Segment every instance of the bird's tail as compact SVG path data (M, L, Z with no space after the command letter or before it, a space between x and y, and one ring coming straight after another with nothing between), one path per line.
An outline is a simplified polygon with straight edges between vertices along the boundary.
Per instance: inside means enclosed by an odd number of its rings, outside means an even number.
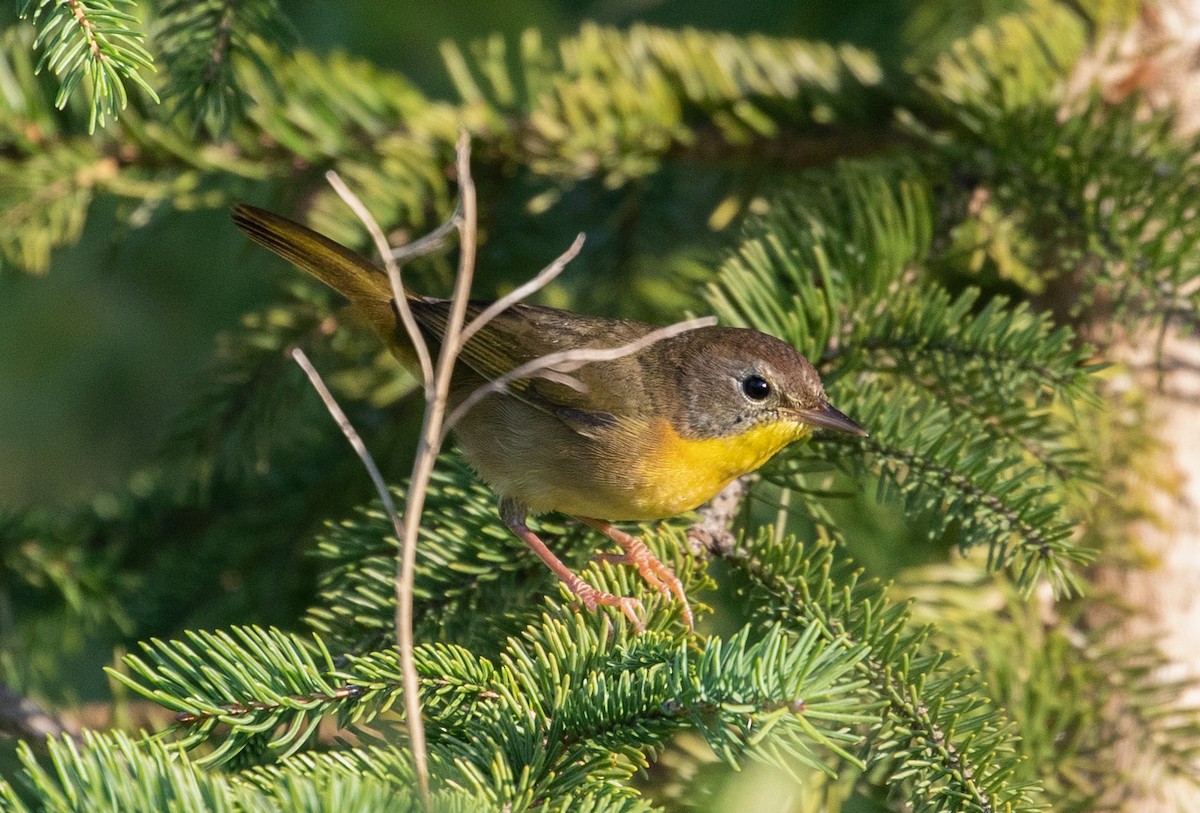
M356 310L363 315L394 352L403 357L408 357L403 331L399 326L391 287L385 271L373 262L342 245L292 220L265 210L240 203L233 211L233 222L253 239L348 298Z

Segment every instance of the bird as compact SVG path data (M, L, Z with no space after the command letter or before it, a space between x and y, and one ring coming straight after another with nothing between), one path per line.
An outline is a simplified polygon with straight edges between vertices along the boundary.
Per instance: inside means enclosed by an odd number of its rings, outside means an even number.
M603 605L618 608L639 632L644 629L642 604L636 597L615 595L594 587L564 564L528 524L528 516L554 511L578 519L606 536L623 551L605 559L633 566L652 588L681 602L683 619L691 630L694 617L681 581L639 538L617 527L616 522L664 520L699 507L736 478L754 471L790 443L809 438L816 429L866 436L866 429L831 405L814 365L787 342L752 329L712 325L668 336L623 357L589 363L572 372L574 384L541 376L515 380L473 404L454 428L458 447L472 468L497 496L499 517L548 567L589 612ZM513 304L466 341L452 374L448 405L453 409L479 388L542 356L564 350L615 347L639 340L657 329L649 324L527 304ZM342 294L400 362L413 368L417 356L401 322L388 275L377 263L289 218L244 203L233 209L233 221L249 237ZM404 291L408 306L426 341L437 347L450 314L450 301ZM468 318L485 310L489 302L470 302Z

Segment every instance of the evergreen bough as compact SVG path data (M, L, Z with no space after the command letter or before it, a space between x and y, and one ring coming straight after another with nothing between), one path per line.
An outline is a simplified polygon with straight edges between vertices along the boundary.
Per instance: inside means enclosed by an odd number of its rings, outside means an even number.
M699 806L716 765L677 745L696 735L731 769L761 759L800 781L813 804L837 808L852 785L886 810L1027 811L1109 804L1127 778L1112 771L1113 727L1094 710L1119 708L1165 770L1187 775L1200 745L1196 716L1174 708L1153 647L1114 642L1082 622L1088 561L1078 500L1105 478L1086 436L1099 411L1096 352L1078 339L1112 314L1141 327L1196 324L1197 171L1191 146L1168 137L1170 118L1063 94L1064 78L1107 13L1036 1L979 24L890 74L869 51L802 40L590 25L554 44L535 33L442 50L460 100L435 103L404 79L345 56L283 50L290 34L274 2L161 4L148 42L118 3L18 3L24 23L0 34L0 64L12 87L0 99L0 253L8 268L45 272L55 247L76 241L98 198L115 201L118 218L151 227L171 210L224 205L281 178L317 229L362 247L364 230L319 181L319 169L336 168L386 226L418 232L451 211L455 193L445 173L460 124L474 135L481 185L505 196L504 176L517 167L525 209L484 204L490 226L553 221L532 242L553 241L581 196L613 196L635 204L689 166L712 167L721 192L651 207L636 229L669 234L743 225L700 300L675 293L661 307L701 307L789 340L818 364L835 403L872 430L870 439L822 438L786 451L752 483L733 538L705 547L689 536L690 516L641 530L694 596L722 607L710 633L686 636L677 611L619 567L587 561L583 529L544 523L592 584L645 602L648 632L636 637L617 613L584 614L497 521L491 496L453 456L442 459L427 509L417 574L418 659L437 810L632 811ZM168 733L107 732L20 748L21 769L0 785L0 810L419 810L398 702L400 677L392 643L394 540L379 507L328 501L316 549L319 586L300 633L253 625L145 639L110 674L176 716ZM5 586L98 627L120 624L141 634L167 598L149 589L133 619L110 598L153 571L134 554L186 512L215 509L220 521L183 534L176 560L218 561L222 550L258 551L305 533L314 517L296 507L301 483L346 481L328 462L343 454L281 354L292 343L309 346L377 444L396 443L377 417L412 387L326 296L302 282L223 340L211 388L187 415L164 460L96 509L59 521L11 512L0 521ZM887 589L848 563L847 497L901 517L876 546L928 541L965 552L958 568L910 570ZM666 279L695 279L695 254L648 251ZM765 154L778 170L768 179L735 166ZM871 155L830 161L829 138ZM1058 623L1042 620L1043 585L1058 598ZM760 504L781 506L775 529L763 521ZM676 775L656 785L646 776L671 764ZM144 89L144 103L128 104L128 83Z

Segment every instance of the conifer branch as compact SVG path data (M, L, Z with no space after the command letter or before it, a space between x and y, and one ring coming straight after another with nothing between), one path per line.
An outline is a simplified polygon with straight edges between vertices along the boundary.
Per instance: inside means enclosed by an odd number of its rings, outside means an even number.
M922 387L932 398L942 402L952 414L968 415L999 443L1019 447L1044 472L1068 486L1078 480L1094 482L1096 477L1079 449L1066 443L1067 432L1045 411L1030 407L1023 403L1014 404L1014 409L998 414L977 401L964 395L945 393L936 383L927 378L913 376L908 380Z
M1188 684L1164 680L1153 652L1116 647L1068 617L1079 605L1030 601L1025 589L1045 575L1062 591L1081 561L1069 493L1098 474L1076 406L1096 403L1090 353L1064 325L1100 314L1114 325L1200 325L1198 145L1169 139L1170 119L1090 97L1063 98L1061 83L1089 36L1077 13L1049 0L989 20L918 67L884 73L872 53L778 38L590 26L552 43L535 33L444 50L461 100L435 103L402 78L349 58L277 50L281 20L254 22L269 0L175 2L159 35L173 110L153 109L85 142L69 136L104 103L73 104L62 73L58 115L24 65L35 30L43 68L79 70L75 84L96 84L86 65L112 65L100 10L123 0L21 1L31 33L0 40L0 249L7 264L44 270L54 247L76 241L99 194L137 201L132 224L170 207L210 206L267 179L292 178L287 196L303 196L316 168L336 167L388 229L416 230L452 209L453 183L444 168L463 120L483 145L476 172L516 171L547 189L532 205L553 226L553 205L593 179L627 201L686 165L790 169L888 145L895 151L803 176L779 199L773 182L727 192L733 211L762 194L771 204L708 294L722 318L779 335L819 362L833 402L871 427L870 443L824 438L791 449L764 473L796 496L790 508L825 532L833 490L873 481L905 517L954 545L988 545L992 565L1014 572L952 595L944 570L922 588L913 614L833 566L831 556L764 538L743 543L720 527L692 537L751 583L754 625L704 640L680 640L672 606L647 598L649 633L635 640L603 618L568 613L551 577L496 523L491 497L460 461L444 459L431 476L410 591L421 645L411 650L424 706L432 806L449 811L649 811L630 781L679 731L696 730L732 766L760 757L784 768L885 782L914 810L1038 810L1038 780L1050 805L1103 803L1126 779L1111 772L1114 731L1133 731L1154 769L1194 776L1199 725L1171 704ZM49 763L24 748L11 785L0 779L0 808L313 810L332 797L347 809L421 809L412 754L383 713L409 698L396 650L395 534L374 502L328 528L319 541L320 593L306 617L319 640L250 628L146 643L125 682L179 713L176 746L114 734L52 743ZM61 534L155 551L208 534L210 548L259 550L263 493L223 494L257 509L221 515L220 533L179 531L179 512L207 504L206 487L240 485L268 451L295 450L271 477L310 484L326 459L305 446L294 398L283 404L283 347L336 329L327 303L297 282L297 299L255 315L221 345L228 358L192 416L185 466L160 468L116 501L129 519L75 521ZM9 545L3 562L11 580L97 617L119 606L107 569ZM593 583L624 594L646 589L606 563L588 563L581 530L544 524ZM347 243L363 241L363 227L330 190L317 191L308 214L315 228ZM330 377L339 395L380 405L411 383L372 370ZM644 534L693 591L706 583L701 563L678 551L683 534ZM352 331L338 331L317 366L355 365L378 348ZM167 116L181 109L229 141L199 150ZM366 745L307 749L325 720L348 726ZM226 770L203 770L177 747L204 743ZM641 228L659 238L662 223L698 221L678 203ZM1053 312L1053 319L994 294L1015 289ZM963 651L980 678L958 670L948 652ZM180 25L177 52L166 45L172 20ZM136 20L111 26L136 40ZM1010 713L1023 741L992 708Z
M96 193L108 187L119 171L118 164L109 157L99 154L91 145L81 142L54 144L24 160L13 160L0 156L0 260L37 275L49 270L52 248L79 239L85 225L87 209Z
M613 750L651 748L679 729L697 727L722 757L735 764L747 755L777 761L776 745L812 767L822 766L822 748L854 761L850 748L859 739L846 727L874 719L859 712L861 681L848 678L862 651L841 641L821 643L814 628L798 636L775 626L754 641L748 626L727 640L713 639L694 652L688 642L659 633L611 638L609 624L601 617L573 615L568 624L545 616L519 639L511 639L496 665L456 646L422 645L416 652L429 718L431 764L443 772L455 764L448 755L487 766L496 758L527 760L531 746L539 755L530 766L538 797L551 800L568 788L569 774L611 771ZM180 743L189 747L211 736L216 724L231 727L225 741L201 762L227 760L265 733L276 732L268 747L290 755L314 732L318 718L333 715L359 726L373 721L403 695L401 667L395 649L346 658L346 664L335 669L321 643L251 627L227 633L193 633L189 642L154 642L143 645L144 655L125 658L132 675L111 674L136 691L177 708L179 725L189 733ZM521 792L478 775L467 782L499 801ZM485 748L465 750L463 736Z
M1079 618L1069 608L1067 617L1050 621L1047 605L1030 602L1002 579L986 574L974 561L920 567L907 572L895 587L900 594L913 597L913 621L932 625L931 646L960 653L988 686L1022 733L1017 747L1026 760L1020 774L1040 780L1053 809L1105 807L1132 789L1158 787L1161 777L1150 777L1138 768L1121 770L1123 744L1131 737L1145 756L1165 772L1194 777L1200 709L1178 707L1183 686L1162 676L1166 661L1153 641L1120 633L1120 625ZM1016 673L1045 676L1035 681L1010 680ZM1096 708L1106 709L1101 719L1094 718ZM1044 715L1042 709L1056 708L1054 715Z
M893 770L898 777L910 774L909 759L929 770L912 788L914 810L1040 811L1033 788L1013 779L1017 761L1007 740L1012 731L991 706L977 699L967 700L961 688L972 679L967 671L946 672L946 656L920 654L929 630L906 631L907 611L897 607L886 607L878 590L860 588L853 575L842 589L827 578L831 559L828 549L806 552L794 539L780 545L760 534L758 541L722 556L778 603L763 607L761 613L819 630L822 637L866 648L866 654L854 667L884 706L882 722L867 739L865 748L868 764L895 758Z
M944 358L931 362L935 366L978 363L1007 376L1031 373L1044 384L1047 389L1057 390L1078 385L1079 379L1073 369L1054 369L1031 361L1027 351L990 349L949 339L941 341L931 339L928 333L922 335L890 333L887 337L869 337L854 343L846 342L826 352L819 361L819 367L828 370L836 369L846 356L858 353L875 357L873 361L859 361L857 365L862 371L911 373L912 366L898 368L887 363L899 355L911 357L925 355ZM975 292L971 292L969 296L973 300Z
M60 89L55 101L56 107L62 109L85 78L89 80L91 96L88 131L93 132L97 124L104 126L108 118L115 118L128 102L125 82L133 82L157 103L158 97L142 75L142 71L154 71L153 59L143 45L144 34L137 29L139 20L119 7L134 7L134 0L22 0L18 4L18 17L29 18L39 31L33 47L44 49L37 71L48 67L60 79Z
M171 104L172 116L183 114L193 125L194 130L206 129L211 137L228 135L231 126L245 117L248 94L238 76L238 64L244 62L252 65L266 77L271 76L263 54L265 48L255 40L290 46L294 35L275 0L166 0L153 36L159 46L168 78L168 85L164 95Z
M784 487L796 487L802 472L822 460L859 473L876 472L881 498L900 493L909 512L931 518L931 536L953 528L960 548L986 543L996 568L1013 565L1018 582L1028 590L1041 574L1051 578L1059 592L1073 592L1078 579L1068 566L1088 561L1088 554L1069 543L1074 525L1063 515L1060 496L1046 478L1065 471L1074 480L1088 477L1089 465L1076 448L1061 442L1069 430L1065 417L1052 418L1048 406L1095 399L1087 348L1077 346L1069 329L1054 327L1048 317L997 297L979 307L979 293L971 289L953 299L939 283L921 280L910 268L928 249L931 228L927 194L902 163L891 180L866 175L865 167L841 166L836 183L822 183L815 193L820 205L801 208L792 201L767 217L728 264L709 296L716 308L731 318L788 338L820 361L837 403L872 430L868 443L821 436L807 447L793 447L768 469L767 476ZM853 214L869 206L877 215ZM856 386L843 389L839 382L848 379Z
M1042 576L1050 579L1057 593L1068 595L1079 591L1078 573L1073 568L1090 561L1093 552L1070 543L1076 526L1065 514L1060 499L1038 469L1016 453L996 449L996 438L989 433L969 431L970 423L933 408L929 402L907 400L912 387L898 389L885 396L896 402L891 410L878 397L853 399L854 413L872 427L872 438L847 443L833 437L814 438L809 449L788 453L766 476L785 486L816 459L836 460L843 466L857 472L875 471L879 477L879 495L882 500L898 492L909 512L920 512L931 520L929 535L936 536L953 526L959 548L987 545L989 567L1010 569L1017 584L1028 593Z

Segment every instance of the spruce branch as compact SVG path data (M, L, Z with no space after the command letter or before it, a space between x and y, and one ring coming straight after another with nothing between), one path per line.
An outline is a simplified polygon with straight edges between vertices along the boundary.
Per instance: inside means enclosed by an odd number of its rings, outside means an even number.
M737 765L747 756L786 765L793 759L818 768L834 753L852 761L859 738L849 727L875 719L862 711L861 679L853 675L862 650L843 641L823 642L814 629L798 636L776 625L763 633L748 625L727 640L713 638L694 651L692 642L658 632L635 636L613 628L604 617L574 614L564 618L545 615L508 644L494 663L459 647L438 644L417 646L416 656L428 719L430 765L443 783L467 788L493 802L551 802L599 780L626 782L649 752L686 727L699 729L719 755ZM395 649L347 657L335 667L320 642L271 630L239 628L230 633L192 633L186 641L146 643L141 654L124 659L131 674L117 678L136 691L176 709L179 728L188 733L178 744L189 747L211 737L217 724L230 728L223 742L197 763L226 760L266 735L269 749L286 757L302 745L321 718L332 716L356 729L380 718L403 694L402 669Z
M1074 813L1120 806L1118 800L1132 788L1155 786L1161 779L1138 768L1120 770L1122 745L1133 739L1147 763L1193 783L1200 736L1200 710L1178 706L1191 681L1173 678L1154 640L1124 636L1118 623L1096 624L1083 616L1084 607L1030 602L1005 582L970 561L915 568L903 574L895 589L913 600L913 620L932 628L930 643L940 649L958 651L989 687L995 701L1005 708L1022 734L1017 747L1025 759L1021 774L1041 781L1053 809Z
M294 35L275 0L169 0L163 4L154 34L169 81L163 96L172 106L171 116L184 114L197 130L204 128L213 138L227 135L232 124L245 118L248 95L238 78L237 65L243 60L254 66L263 78L271 76L260 41L286 46L290 45Z
M218 724L232 726L232 733L221 745L198 761L202 764L222 763L264 733L270 734L278 726L286 726L266 743L267 749L285 754L298 750L315 732L316 717L309 710L336 708L355 702L362 693L355 687L342 684L329 677L334 669L332 657L318 639L305 639L276 630L241 627L228 632L190 632L185 641L171 642L156 640L142 643L142 655L128 654L123 661L130 674L107 668L110 677L177 713L176 720L188 733L179 743L188 748L208 739Z
M50 761L44 764L27 746L19 749L21 790L0 779L0 808L17 813L54 810L178 811L184 813L293 811L297 813L326 813L337 808L364 813L415 812L421 808L411 789L411 777L392 753L381 750L350 752L343 759L297 758L272 766L234 774L205 770L178 749L153 738L134 738L117 730L107 733L86 732L80 742L57 738L49 741ZM448 788L439 793L432 808L440 813L501 813L499 806L485 806L464 790ZM622 810L598 794L595 810ZM373 761L376 767L359 769L353 758L357 754Z
M927 283L904 292L896 292L885 308L873 300L858 305L857 313L844 321L841 333L820 358L820 368L835 373L842 364L866 372L937 375L949 385L963 368L1010 381L1013 389L1025 389L1033 396L1096 398L1087 377L1102 365L1088 365L1089 347L1078 345L1070 328L1055 326L1049 314L1037 314L1025 303L1015 303L1005 297L993 297L982 303L980 289L970 288L953 298L942 287ZM873 318L867 318L867 310L873 310Z
M538 174L571 179L600 176L613 187L655 171L669 152L690 149L712 153L712 143L733 145L776 137L789 126L804 130L871 119L872 102L878 98L883 76L875 56L859 49L794 39L742 37L693 30L673 31L637 24L625 32L586 23L577 34L549 47L538 32L530 29L513 45L498 37L471 44L465 51L452 43L444 43L441 55L480 136L503 133L514 116L524 122L522 141L529 165ZM711 125L712 138L702 137L689 122L697 117Z
M128 629L129 619L126 609L121 606L122 577L113 573L108 553L89 549L85 543L88 530L66 521L51 519L41 512L17 512L0 508L0 571L5 577L0 595L0 634L9 639L13 619L3 617L12 612L11 603L16 597L44 610L65 613L70 625L90 631L106 627ZM17 654L21 648L10 638L4 648L13 659L5 664L0 682L13 679L11 669L29 656Z
M967 213L959 229L970 232L987 217L1003 217L1014 233L997 242L1022 243L1042 270L1034 281L1061 318L1096 323L1098 315L1114 326L1124 318L1154 327L1175 316L1194 329L1200 305L1194 281L1200 274L1195 249L1200 243L1200 227L1192 215L1200 201L1194 157L1197 141L1173 138L1171 115L1141 116L1136 97L1111 105L1092 89L1068 97L1061 89L1084 44L1084 22L1062 5L1040 0L1021 13L1005 15L974 30L919 79L927 103L948 117L948 128L939 130L909 119L911 131L943 153L942 161L957 175L974 179L967 198L987 201L987 207L959 205Z
M908 380L919 385L935 399L946 406L952 414L968 416L1000 445L1019 448L1041 472L1054 478L1066 487L1094 484L1097 479L1097 474L1078 446L1072 442L1070 432L1049 410L1037 408L1022 402L1012 403L1011 408L998 413L977 401L961 395L948 395L927 378L915 377Z
M37 275L49 269L52 249L78 240L83 230L88 209L96 193L110 185L118 172L117 163L87 143L73 141L55 144L22 160L15 160L0 156L0 260Z
M39 31L33 46L44 50L37 68L38 72L48 67L60 80L55 106L62 109L85 78L89 81L90 91L89 133L94 131L98 122L103 128L108 118L115 118L128 102L126 82L135 84L157 103L158 97L141 73L154 71L153 59L143 45L144 35L138 28L139 20L121 8L135 6L134 0L19 0L18 17L29 18Z
M1086 553L1070 543L1074 527L1062 510L1062 489L1089 477L1091 466L1071 437L1066 412L1096 398L1088 349L1077 344L1070 329L1055 327L1050 318L996 296L983 304L973 288L955 297L920 272L920 263L930 247L932 222L929 192L905 162L844 164L834 173L813 173L784 204L759 223L710 289L710 302L726 317L787 338L819 362L834 400L872 430L867 442L819 436L810 444L788 448L766 471L766 476L785 488L808 490L807 471L834 466L876 477L880 499L900 494L909 513L931 518L930 535L952 532L960 547L987 545L995 567L1011 568L1020 585L1028 589L1042 576L1050 577L1061 594L1075 591L1078 579L1070 567L1089 560ZM805 501L813 511L818 501L810 495Z
M889 162L843 162L835 170L807 172L770 213L751 222L748 236L706 290L706 298L715 311L729 322L748 325L788 341L814 361L836 351L857 318L878 319L911 284L931 245L933 226L932 192L907 158Z
M737 478L724 489L698 510L697 521L687 529L688 548L695 556L717 555L719 551L731 550L736 543L736 539L731 529L733 521L742 501L747 496L747 486L744 478Z
M422 523L415 590L420 638L455 642L487 651L534 620L539 610L538 598L554 590L554 578L539 562L526 555L521 544L496 522L494 498L457 455L442 456L431 480L426 521ZM306 612L306 623L346 651L358 653L380 648L394 630L395 599L394 578L397 547L385 515L375 506L358 508L351 516L328 525L314 552L320 561L319 601ZM563 540L565 550L583 550L584 531L578 526L542 522L545 532ZM577 566L585 563L580 555L568 561Z
M1066 516L1060 496L1044 476L1042 467L1029 463L1018 450L998 449L996 439L908 385L871 396L841 398L872 428L872 438L848 444L831 437L815 438L807 448L788 452L766 475L785 487L820 460L833 461L860 475L871 472L878 476L878 499L886 500L899 495L908 513L930 519L929 535L935 538L949 531L961 549L986 545L991 568L1008 570L1021 588L1030 592L1040 579L1048 577L1058 594L1071 595L1080 590L1076 567L1090 561L1093 553L1072 543L1076 523Z
M871 696L883 705L883 715L865 739L864 758L868 765L885 765L895 781L912 780L910 803L915 811L1041 811L1034 787L1018 779L1011 727L990 704L965 688L976 683L971 673L961 669L947 669L948 656L941 653L927 654L922 650L930 630L908 630L906 608L887 605L879 588L859 585L857 574L831 579L832 551L828 546L806 549L794 540L777 541L763 533L745 546L722 556L769 599L758 605L757 613L766 618L814 628L827 640L844 640L848 645L866 648L854 670L867 681Z
M1068 5L1047 0L1029 0L1021 9L984 22L956 41L917 75L916 81L939 105L941 109L979 131L986 129L989 122L1007 113L1057 102L1066 73L1077 63L1087 43L1086 24Z

